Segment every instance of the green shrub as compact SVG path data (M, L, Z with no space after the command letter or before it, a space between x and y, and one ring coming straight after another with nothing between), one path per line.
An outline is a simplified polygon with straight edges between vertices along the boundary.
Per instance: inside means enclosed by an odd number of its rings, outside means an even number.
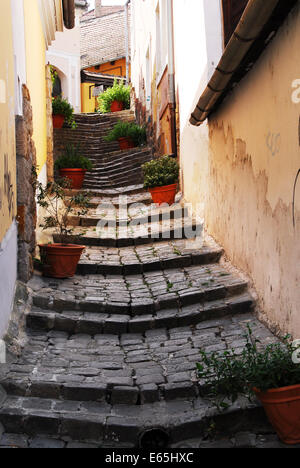
M124 103L124 108L129 110L130 106L130 86L127 86L121 81L118 83L117 79L115 79L113 87L109 88L100 95L98 96L99 108L99 113L107 113L111 112L111 105L114 100L119 101Z
M165 186L173 184L177 182L179 177L179 166L176 160L168 155L164 156L146 163L142 167L144 178L144 188L151 188Z
M55 169L59 170L67 168L74 169L84 169L88 171L92 170L93 166L90 160L86 157L81 154L79 145L68 144L64 149L64 151L55 162Z
M290 336L288 335L284 338L283 342L275 343L259 348L260 340L254 338L251 327L248 324L248 330L245 335L246 343L245 347L242 353L237 353L234 349L223 352L225 353L216 352L212 353L200 352L201 360L197 365L198 373L198 377L205 380L205 384L206 392L214 398L216 406L226 409L229 405L225 400L235 401L239 395L245 395L250 399L254 394L254 388L264 392L268 390L294 385L300 384L300 365L293 362L293 355L297 349L294 345L290 343Z
M69 103L67 100L62 98L62 96L59 96L52 98L52 111L53 115L63 115L65 118L65 122L69 127L76 128L77 126L75 122L73 114L74 114L74 109Z
M104 139L105 141L109 142L116 141L120 138L125 137L131 138L136 146L141 146L146 143L146 131L145 127L141 127L133 122L127 122L119 121Z

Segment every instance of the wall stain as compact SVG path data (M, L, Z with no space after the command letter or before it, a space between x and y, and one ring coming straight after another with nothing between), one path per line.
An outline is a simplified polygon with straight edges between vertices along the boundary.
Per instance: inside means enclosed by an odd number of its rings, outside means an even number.
M281 142L281 135L280 133L276 134L269 132L266 139L266 144L273 157L274 157L280 152Z

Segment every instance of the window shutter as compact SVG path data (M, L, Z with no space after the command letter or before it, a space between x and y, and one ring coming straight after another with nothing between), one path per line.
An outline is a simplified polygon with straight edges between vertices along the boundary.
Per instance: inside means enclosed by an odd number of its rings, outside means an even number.
M237 26L242 15L247 5L248 0L222 0L223 6L224 30L224 42L226 46L230 39Z

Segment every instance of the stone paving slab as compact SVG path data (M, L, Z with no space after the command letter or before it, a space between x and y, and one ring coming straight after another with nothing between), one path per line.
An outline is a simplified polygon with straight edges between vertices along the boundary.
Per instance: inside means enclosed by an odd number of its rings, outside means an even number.
M28 334L29 340L23 351L22 356L3 368L0 383L9 395L51 398L57 399L61 397L65 400L96 401L115 405L124 404L136 406L163 400L167 401L184 398L197 398L201 395L203 383L198 381L196 373L196 365L200 350L208 352L218 351L222 352L234 348L238 351L242 351L246 343L244 336L247 324L251 324L253 336L261 339L264 345L276 341L275 337L259 322L250 314L246 314L214 320L207 321L193 327L178 327L171 329L148 330L144 333L113 335L105 334L92 336L85 334L71 335L67 333L54 330L47 333L29 330ZM38 408L48 410L47 402L38 399Z
M159 329L163 327L170 328L196 325L206 320L215 319L238 313L247 313L253 310L255 303L253 299L249 294L245 294L234 296L225 300L212 301L185 307L168 309L151 314L144 314L132 317L123 313L113 314L109 312L105 313L95 313L80 311L65 311L57 312L34 307L26 317L27 326L35 330L55 330L64 331L73 334L84 333L93 336L100 334L114 334L119 335L123 333L144 333L149 330L155 329Z
M108 447L118 444L122 446L137 447L142 434L147 430L154 428L161 428L167 435L170 445L175 444L182 440L183 433L188 438L197 436L202 438L211 425L212 417L217 426L227 423L229 430L245 431L245 427L256 428L264 428L266 424L266 419L262 408L255 403L250 404L248 400L239 400L228 410L221 414L204 400L199 398L195 400L182 400L154 403L141 406L113 405L102 403L73 401L72 409L68 402L52 399L44 399L44 409L39 409L39 399L24 397L11 397L7 399L5 406L0 409L0 418L6 430L6 434L27 434L21 443L25 443L26 437L35 440L35 444L41 445L41 440L54 439L52 445L62 440L85 442Z
M212 264L204 266L194 266L178 269L164 270L129 276L113 275L96 275L78 276L65 280L49 279L36 276L27 284L33 291L33 304L38 307L60 311L79 311L116 314L122 314L134 316L146 314L152 314L157 311L211 301L224 299L235 295L244 293L247 286L247 282L234 273L229 272L226 268L218 264Z
M203 243L191 240L177 240L154 243L144 246L136 246L119 248L91 247L87 247L82 256L77 270L78 274L119 274L128 275L158 270L164 269L177 268L194 265L200 265L218 262L223 252L224 251L210 239L206 239Z

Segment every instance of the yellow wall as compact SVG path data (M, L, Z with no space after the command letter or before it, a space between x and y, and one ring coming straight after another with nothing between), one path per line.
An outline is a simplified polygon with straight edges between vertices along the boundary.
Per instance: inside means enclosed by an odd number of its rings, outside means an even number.
M13 50L12 29L10 0L2 0L1 5L0 28L0 131L0 242L2 241L5 234L11 224L16 213L16 172L15 139L14 95L14 75Z
M96 86L92 83L82 83L81 86L81 95L82 113L94 113L97 105L96 103L96 99L93 95L93 92L92 94L94 88L91 88L91 93L90 91L90 87L92 86ZM91 99L90 97L91 94Z
M40 173L47 159L47 135L46 112L46 83L45 60L45 53L46 47L38 5L38 0L24 0L25 33L26 49L27 75L27 85L30 92L32 108L33 108L33 139L36 147L37 157L38 173Z
M97 73L113 75L126 77L126 59L125 59L116 60L114 66L110 62L103 64L98 68L94 67L90 67L85 70L93 73ZM81 104L82 104L81 108L83 113L93 113L98 106L97 98L93 97L92 93L93 91L93 87L91 93L91 98L90 93L89 88L96 85L92 83L81 83ZM129 72L130 74L130 67Z

